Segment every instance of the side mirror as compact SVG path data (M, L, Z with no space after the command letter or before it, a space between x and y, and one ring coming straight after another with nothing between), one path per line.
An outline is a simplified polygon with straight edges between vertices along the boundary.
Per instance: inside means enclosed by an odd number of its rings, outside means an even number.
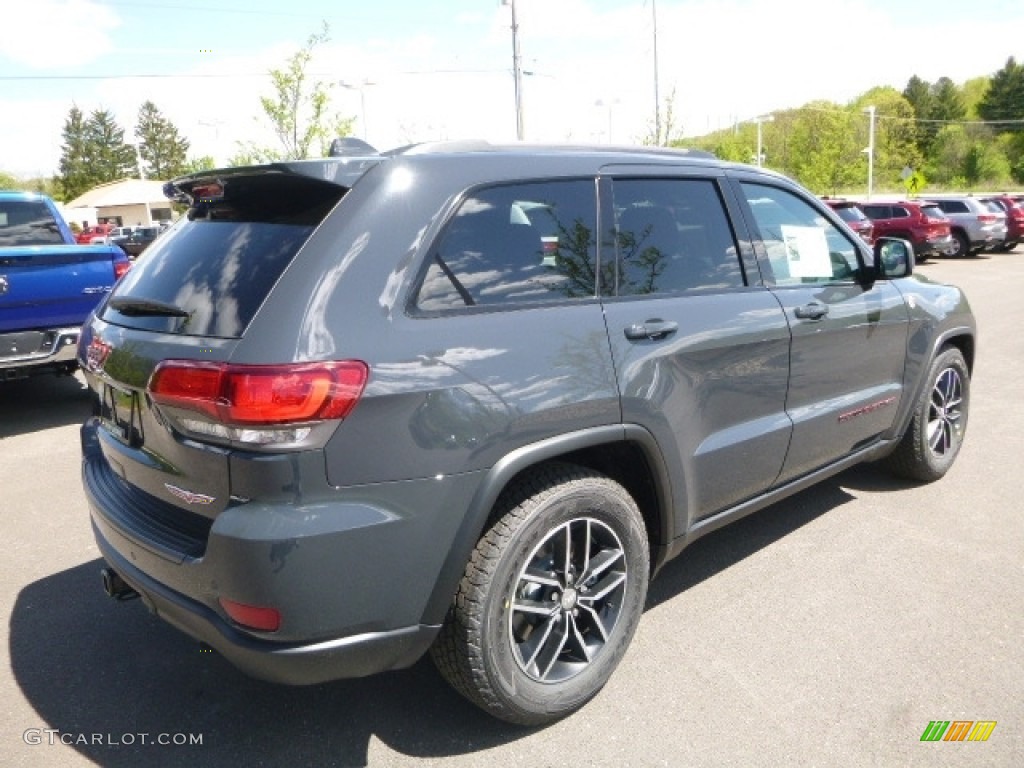
M885 279L892 279L906 277L912 274L915 259L913 246L909 241L898 238L883 237L877 239L874 244L874 253L877 272L879 277Z

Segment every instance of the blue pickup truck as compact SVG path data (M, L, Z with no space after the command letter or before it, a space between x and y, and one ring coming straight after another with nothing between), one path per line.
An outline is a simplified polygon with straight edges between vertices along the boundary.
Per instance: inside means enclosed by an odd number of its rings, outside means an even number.
M76 370L76 349L81 325L92 310L132 264L124 252L116 245L79 245L57 207L48 197L32 193L0 191L0 381L41 373L71 374Z

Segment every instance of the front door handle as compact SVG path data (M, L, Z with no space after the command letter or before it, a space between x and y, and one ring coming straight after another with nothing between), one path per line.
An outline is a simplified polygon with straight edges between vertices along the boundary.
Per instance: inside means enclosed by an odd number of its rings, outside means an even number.
M665 321L658 319L652 319L642 323L635 323L625 328L624 331L626 338L630 340L659 340L664 338L675 332L678 328L678 323L671 321Z
M819 320L826 316L829 310L827 305L819 302L813 302L806 305L795 308L795 316L801 319Z

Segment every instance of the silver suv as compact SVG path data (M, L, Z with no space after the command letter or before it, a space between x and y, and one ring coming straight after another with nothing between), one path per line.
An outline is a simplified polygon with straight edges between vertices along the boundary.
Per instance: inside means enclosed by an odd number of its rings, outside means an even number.
M952 195L931 199L937 204L950 220L951 229L956 248L949 255L959 257L985 250L994 250L1000 247L1007 237L1007 227L1005 218L994 211L983 201L970 195Z
M871 247L815 196L780 175L684 151L444 144L382 153L206 171L171 182L169 192L190 207L184 222L160 236L85 325L78 355L94 395L95 415L82 427L83 483L111 597L131 596L255 676L284 683L313 683L410 666L427 651L455 689L497 717L524 725L565 717L598 693L622 657L644 610L649 579L698 537L861 461L884 458L895 471L918 480L938 480L955 461L967 425L975 320L959 289L914 277L911 244L886 238Z

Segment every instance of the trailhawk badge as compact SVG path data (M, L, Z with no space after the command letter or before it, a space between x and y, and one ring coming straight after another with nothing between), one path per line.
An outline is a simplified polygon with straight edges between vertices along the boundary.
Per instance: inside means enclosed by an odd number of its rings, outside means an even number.
M165 483L165 488L173 495L181 499L189 504L199 504L206 505L215 501L215 497L187 490Z

